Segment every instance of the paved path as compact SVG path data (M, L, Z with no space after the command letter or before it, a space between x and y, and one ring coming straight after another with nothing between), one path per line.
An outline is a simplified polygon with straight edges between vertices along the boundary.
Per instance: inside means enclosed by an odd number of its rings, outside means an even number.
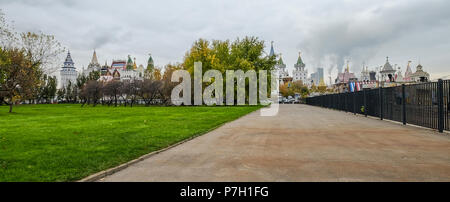
M291 181L450 181L450 137L436 132L411 126L405 126L395 123L357 116L348 113L302 105L281 105L279 115L275 117L260 117L257 111L233 122L229 123L210 133L151 157L103 179L100 181Z

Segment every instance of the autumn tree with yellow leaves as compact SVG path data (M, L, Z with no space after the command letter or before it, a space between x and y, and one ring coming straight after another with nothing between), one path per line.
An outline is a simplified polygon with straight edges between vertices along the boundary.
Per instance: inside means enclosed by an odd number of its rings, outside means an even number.
M260 40L256 37L245 37L241 39L237 39L232 42L228 40L223 41L219 40L215 40L209 41L204 39L200 39L195 42L185 56L182 65L183 68L191 73L193 80L194 70L194 62L202 62L202 72L204 73L209 70L217 70L221 72L223 76L224 85L225 87L226 77L225 71L230 70L241 70L245 72L249 70L254 70L258 73L261 70L267 70L269 88L270 90L270 71L273 70L276 63L276 56L270 56L264 52L265 45L264 41ZM248 79L245 85L248 93ZM203 87L209 84L204 83Z
M23 100L32 98L32 97L43 82L40 82L45 74L45 73L53 70L45 69L46 65L50 64L63 50L61 47L60 43L55 40L54 36L48 35L41 33L33 33L29 32L23 33L19 33L15 32L11 25L6 22L4 15L0 10L0 76L0 102L6 102L10 107L9 112L12 112L13 106L14 104Z

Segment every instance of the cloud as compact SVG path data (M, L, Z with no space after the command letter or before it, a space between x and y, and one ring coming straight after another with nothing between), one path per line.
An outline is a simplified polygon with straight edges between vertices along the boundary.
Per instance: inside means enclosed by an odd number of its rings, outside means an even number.
M332 56L332 63L335 63L340 73L343 69L345 60L349 58L356 67L354 70L360 70L364 61L367 63L379 52L384 51L383 46L392 43L405 37L409 37L415 40L424 40L420 38L425 33L438 27L443 27L450 30L450 13L446 11L450 8L450 2L444 0L440 1L397 1L393 3L390 2L382 4L370 5L363 9L354 12L346 13L339 13L336 15L329 16L329 19L318 23L306 32L303 40L299 43L299 47L303 48L314 58L321 61L326 60L327 57ZM397 47L399 51L410 48L415 41L405 42L405 47ZM434 44L424 44L424 48L428 48ZM442 43L441 39L430 43ZM391 52L385 51L386 56Z
M258 0L241 1L235 0L208 1L204 0L182 1L175 0L153 1L138 0L132 1L106 0L61 0L1 0L0 6L10 20L14 20L17 29L21 31L42 31L56 36L71 52L78 68L88 65L95 47L100 61L110 61L114 59L124 59L129 54L137 58L138 64L145 64L149 53L154 57L156 65L162 66L170 62L180 62L192 43L199 38L214 39L233 39L247 35L256 36L268 42L275 41L275 49L277 53L283 53L283 59L291 70L300 50L311 73L318 67L325 67L329 73L337 74L336 66L342 69L345 59L351 59L352 71L358 71L364 60L371 67L382 65L386 56L392 56L394 62L399 63L419 57L424 61L428 61L430 67L428 71L443 74L450 62L445 55L450 49L449 39L441 36L450 33L449 16L450 2L445 0L417 1L378 1L374 0L362 1L294 1Z

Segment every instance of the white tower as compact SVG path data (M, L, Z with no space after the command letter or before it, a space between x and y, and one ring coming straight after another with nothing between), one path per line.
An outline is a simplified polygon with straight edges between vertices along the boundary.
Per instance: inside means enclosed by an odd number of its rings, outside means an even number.
M303 62L301 57L301 53L300 51L297 63L294 66L295 68L293 72L293 81L299 81L299 80L303 82L303 84L307 85L307 78L308 72L305 68L306 65Z
M74 63L71 57L70 52L69 50L63 66L60 71L61 83L61 87L64 88L68 86L70 82L73 85L77 84L76 83L77 75L77 71L74 65Z

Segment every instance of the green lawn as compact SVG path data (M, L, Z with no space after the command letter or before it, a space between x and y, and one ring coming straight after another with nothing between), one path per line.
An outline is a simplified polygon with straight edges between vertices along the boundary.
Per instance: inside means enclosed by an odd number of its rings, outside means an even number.
M0 182L9 181L75 181L94 173L119 165L143 155L166 147L195 135L202 134L224 123L238 118L260 108L259 106L231 107L119 107L106 107L102 106L82 108L78 105L24 105L13 108L15 113L9 115L7 106L0 106Z

